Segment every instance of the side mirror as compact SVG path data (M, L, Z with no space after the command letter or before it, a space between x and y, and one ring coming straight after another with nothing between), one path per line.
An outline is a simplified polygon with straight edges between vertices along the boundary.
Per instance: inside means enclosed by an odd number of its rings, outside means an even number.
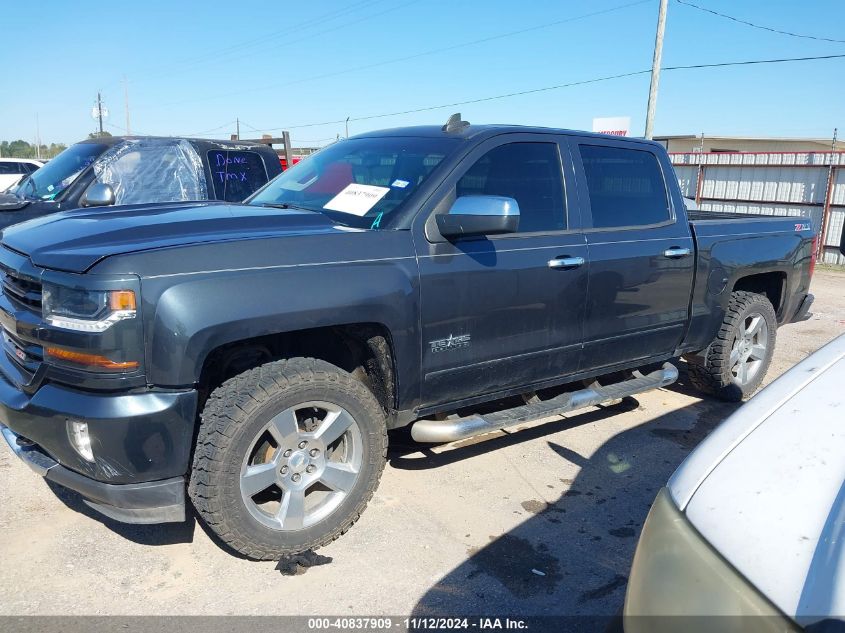
M448 213L436 216L437 227L442 236L447 238L454 237L508 233L516 232L518 229L520 213L518 204L515 199L501 196L483 195L459 196L452 205Z
M80 202L81 206L86 207L97 207L114 205L116 199L114 189L108 184L93 182L85 192Z

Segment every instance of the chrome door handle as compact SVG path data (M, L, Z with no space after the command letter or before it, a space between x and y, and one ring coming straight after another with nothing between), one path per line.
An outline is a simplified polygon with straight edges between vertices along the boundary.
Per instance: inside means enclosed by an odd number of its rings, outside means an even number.
M663 255L668 258L681 258L690 255L692 249L686 248L680 248L674 247L664 251Z
M554 269L568 269L580 267L585 263L585 259L582 257L560 257L548 261L548 267Z

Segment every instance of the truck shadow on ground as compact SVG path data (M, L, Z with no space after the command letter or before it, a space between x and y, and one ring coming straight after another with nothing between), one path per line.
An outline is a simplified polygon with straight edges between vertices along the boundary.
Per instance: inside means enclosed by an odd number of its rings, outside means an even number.
M547 445L557 456L581 468L574 481L559 478L554 485L567 490L554 502L533 498L516 501L514 510L528 518L509 534L490 535L490 543L468 550L468 559L431 588L415 607L418 615L494 614L611 615L620 609L628 571L640 529L655 494L686 455L721 421L739 405L703 399L615 436L589 458L550 440ZM641 407L638 400L626 397L621 403L485 440L471 439L454 449L440 453L412 441L406 428L391 433L388 459L392 468L416 470L435 468L584 425L598 424ZM198 520L189 504L187 522L155 525L124 524L105 517L86 505L79 494L47 482L53 492L67 507L101 523L120 536L135 543L154 546L192 542L198 524L211 540L240 559L218 537ZM666 389L674 392L699 397L687 381L683 366L679 381Z
M128 524L117 521L104 516L87 505L79 494L49 481L45 480L48 486L58 499L69 508L96 521L101 523L113 532L130 541L144 545L167 545L192 542L197 522L190 507L187 508L188 519L184 522L146 525L142 524Z
M514 511L527 517L516 528L505 534L488 534L489 541L467 550L467 560L438 581L416 604L414 616L566 616L572 619L548 623L553 630L617 630L631 561L642 526L654 498L676 467L703 438L740 405L708 399L700 400L615 435L589 457L551 440L547 444L555 455L580 467L575 480L559 478L548 483L558 491L556 501L533 498L513 500ZM390 464L397 468L433 468L531 439L538 439L575 426L604 422L643 406L631 397L618 404L443 453L432 453L425 459L407 457L417 447L401 445L390 451ZM681 379L667 390L692 395L682 367Z

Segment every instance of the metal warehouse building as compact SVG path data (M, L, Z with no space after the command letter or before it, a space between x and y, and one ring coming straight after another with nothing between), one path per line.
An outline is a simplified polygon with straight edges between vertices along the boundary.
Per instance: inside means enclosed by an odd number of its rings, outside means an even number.
M845 150L845 144L831 152L832 142L813 139L733 139L736 146L744 149L733 149L724 137L713 137L713 144L703 146L714 151L701 151L701 137L686 137L689 141L676 137L656 137L667 145L683 195L695 199L703 211L734 212L802 217L810 218L819 236L820 260L828 264L845 265L845 258L838 250L845 221ZM758 150L765 143L770 143L769 147L790 148ZM688 149L692 151L674 151L678 148Z

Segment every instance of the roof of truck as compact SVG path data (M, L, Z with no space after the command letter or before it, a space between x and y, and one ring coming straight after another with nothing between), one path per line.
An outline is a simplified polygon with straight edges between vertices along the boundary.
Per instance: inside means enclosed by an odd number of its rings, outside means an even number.
M109 146L114 145L127 140L138 140L157 139L161 140L172 139L185 140L193 143L208 144L232 147L238 146L247 147L268 147L267 145L250 141L222 139L214 139L190 137L172 136L156 136L148 135L144 136L136 135L130 136L108 136L86 139L78 142L81 144L87 144L94 143Z
M509 133L560 134L585 137L601 138L640 143L648 143L663 147L658 143L640 138L612 136L584 131L533 126L528 126L497 124L485 124L479 125L469 124L455 130L447 132L442 125L411 126L371 131L359 134L351 138L394 137L408 136L419 137L446 137L459 138L467 140L481 140L501 134Z

